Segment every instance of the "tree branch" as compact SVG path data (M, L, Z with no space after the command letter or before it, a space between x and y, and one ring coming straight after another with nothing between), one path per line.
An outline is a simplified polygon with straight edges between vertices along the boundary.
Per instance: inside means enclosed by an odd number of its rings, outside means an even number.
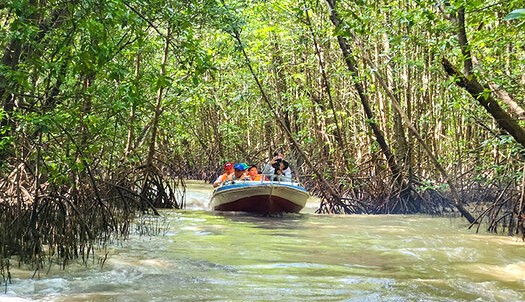
M492 115L499 127L503 129L507 132L525 149L525 130L518 123L518 122L502 109L496 99L493 98L490 87L486 87L479 83L475 76L473 75L466 76L459 71L445 58L442 59L442 64L447 74L455 78L458 86L467 90L472 96L475 99L486 109L488 113Z

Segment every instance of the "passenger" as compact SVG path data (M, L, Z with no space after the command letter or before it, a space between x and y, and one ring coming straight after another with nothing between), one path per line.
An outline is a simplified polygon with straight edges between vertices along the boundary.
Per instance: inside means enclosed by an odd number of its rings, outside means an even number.
M228 180L248 180L249 178L246 173L247 165L243 163L238 163L234 165L234 173L228 176Z
M258 181L263 180L263 175L259 174L258 170L256 165L251 165L250 167L249 165L248 171L247 173L250 178L250 180L254 181Z
M247 171L249 167L246 163L241 163L241 164L243 167L245 171Z
M214 188L220 186L223 182L227 180L230 175L233 175L234 171L234 167L232 162L226 162L224 165L224 170L223 174L219 176L213 184L213 186Z
M262 174L267 175L277 174L276 171L281 169L280 168L280 164L283 160L286 163L282 163L287 167L283 170L281 170L281 174L291 179L291 168L289 167L289 163L285 160L284 159L284 155L282 149L279 149L273 153L273 158L269 160L267 164L265 166Z
M282 159L281 160L277 160L277 163L273 165L274 170L274 174L279 176L279 179L283 180L283 177L290 179L291 179L291 169L289 168L289 164L286 160Z
M275 170L275 174L286 176L288 177L292 175L284 175L290 170L289 168L289 164L286 160L282 159L283 160L278 160L278 163L274 166Z

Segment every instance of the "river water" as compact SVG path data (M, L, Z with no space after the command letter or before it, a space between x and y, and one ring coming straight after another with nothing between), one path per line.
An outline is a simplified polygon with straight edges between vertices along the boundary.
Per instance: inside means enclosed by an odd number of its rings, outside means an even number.
M210 184L189 184L187 195L188 209L180 211L164 211L166 232L158 236L134 236L112 248L103 267L96 265L69 265L65 270L55 267L31 280L32 271L13 269L13 281L0 296L0 301L240 301L520 301L525 300L525 244L513 237L477 233L467 229L466 220L423 216L379 215L375 216L361 215L342 216L313 214L317 204L312 200L300 214L288 214L281 217L260 217L242 214L212 212L206 208L211 192Z

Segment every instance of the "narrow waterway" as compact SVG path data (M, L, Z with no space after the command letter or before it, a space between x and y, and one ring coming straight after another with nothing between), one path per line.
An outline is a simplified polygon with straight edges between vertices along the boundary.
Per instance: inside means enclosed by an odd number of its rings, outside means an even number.
M465 220L419 216L380 215L376 216L359 215L343 216L313 214L316 205L313 201L302 213L270 218L228 213L216 213L205 209L212 190L209 185L191 184L188 189L188 209L181 211L165 211L167 233L159 236L132 236L130 240L111 248L108 259L102 269L95 264L88 266L72 265L63 270L53 267L37 279L28 279L33 272L21 270L13 270L13 283L7 287L7 294L0 294L1 301L272 301L525 301L525 244L512 237L479 234L467 229Z

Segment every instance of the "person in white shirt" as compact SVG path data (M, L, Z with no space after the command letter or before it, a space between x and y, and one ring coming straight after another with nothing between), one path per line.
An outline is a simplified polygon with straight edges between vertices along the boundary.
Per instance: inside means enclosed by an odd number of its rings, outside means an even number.
M215 188L219 186L225 181L229 178L227 177L231 175L234 173L234 167L232 162L226 162L224 165L224 170L223 174L218 177L213 184L214 189Z
M262 174L275 174L286 177L291 179L291 169L288 162L284 159L284 155L282 151L283 150L278 150L273 153L273 158L269 160L267 164L265 166Z

